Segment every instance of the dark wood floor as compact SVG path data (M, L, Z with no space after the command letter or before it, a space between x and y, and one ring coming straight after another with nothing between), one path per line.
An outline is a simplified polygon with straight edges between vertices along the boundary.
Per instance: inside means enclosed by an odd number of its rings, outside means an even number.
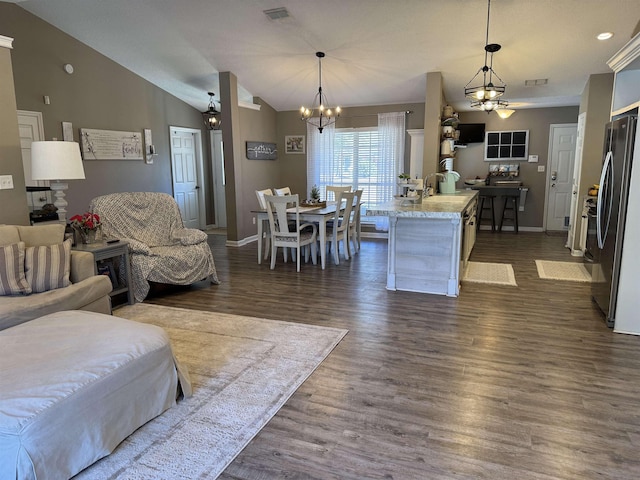
M518 288L463 283L460 298L386 291L386 241L365 239L361 252L350 261L327 265L326 271L308 263L298 275L294 264L278 262L275 271L256 263L256 244L238 248L225 248L224 237L210 235L221 285L198 284L192 287L165 291L146 300L157 304L346 328L350 333L220 477L226 479L364 479L640 479L640 337L613 334L590 299L588 284L538 279L534 259L576 261L563 246L565 237L535 233L480 233L471 260L513 263Z

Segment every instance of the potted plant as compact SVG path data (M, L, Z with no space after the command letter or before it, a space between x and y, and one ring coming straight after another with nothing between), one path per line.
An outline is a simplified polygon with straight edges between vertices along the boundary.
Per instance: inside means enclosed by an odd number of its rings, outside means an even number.
M312 190L311 188L310 196L312 203L319 203L320 201L320 190L318 186L317 185L313 185Z
M410 175L406 173L402 173L398 175L399 181L400 179L399 183L408 183L406 182L410 179Z

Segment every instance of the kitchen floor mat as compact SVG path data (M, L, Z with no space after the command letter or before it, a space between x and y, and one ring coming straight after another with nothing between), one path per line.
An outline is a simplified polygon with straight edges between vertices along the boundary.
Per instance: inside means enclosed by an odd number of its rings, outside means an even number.
M543 279L563 280L568 281L587 282L591 282L592 280L591 276L582 263L572 262L549 261L541 260L535 260L539 277Z
M469 282L517 286L513 269L511 264L492 263L482 262L468 262L467 267L464 272L463 281Z

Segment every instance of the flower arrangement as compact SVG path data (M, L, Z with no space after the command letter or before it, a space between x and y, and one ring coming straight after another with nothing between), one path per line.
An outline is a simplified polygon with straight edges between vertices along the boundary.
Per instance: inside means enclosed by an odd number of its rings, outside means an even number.
M70 218L70 226L79 234L76 237L76 243L78 243L78 236L82 243L88 244L93 243L101 237L98 233L102 224L100 218L100 216L91 212L87 212L81 215L75 215Z
M82 215L75 215L70 218L70 223L73 228L84 230L97 230L101 225L101 221L99 215L95 214L91 212L87 212Z

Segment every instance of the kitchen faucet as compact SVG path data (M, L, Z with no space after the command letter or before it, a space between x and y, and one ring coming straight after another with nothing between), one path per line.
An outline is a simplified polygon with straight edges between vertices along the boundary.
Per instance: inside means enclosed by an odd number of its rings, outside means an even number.
M427 184L428 179L435 176L436 177L440 176L443 180L447 179L443 173L433 172L435 173L428 174L425 178L423 182L424 188L423 193L423 197L427 197L429 195L428 192L428 182Z

